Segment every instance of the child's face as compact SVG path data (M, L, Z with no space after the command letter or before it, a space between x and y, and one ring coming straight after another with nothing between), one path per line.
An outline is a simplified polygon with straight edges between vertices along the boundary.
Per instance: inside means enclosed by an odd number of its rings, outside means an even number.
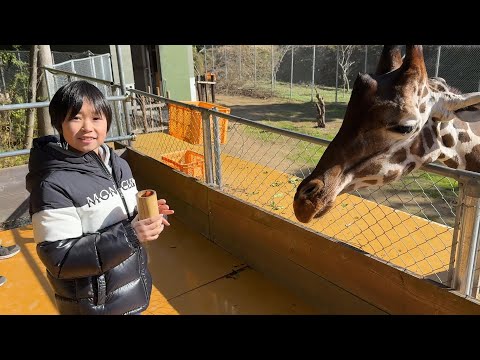
M98 154L98 149L104 142L107 132L107 121L105 115L96 112L92 104L88 101L84 100L83 105L79 113L75 115L72 119L67 119L63 121L62 126L63 135L66 141L72 149L77 151L83 154L93 150Z

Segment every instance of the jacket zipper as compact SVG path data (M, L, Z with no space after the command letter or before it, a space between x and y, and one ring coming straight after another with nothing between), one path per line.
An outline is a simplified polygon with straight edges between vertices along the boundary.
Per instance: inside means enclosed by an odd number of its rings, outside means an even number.
M118 183L118 179L115 178L114 171L112 165L112 175L108 170L99 155L93 152L92 156L100 165L100 166L107 175L108 177L113 183L118 192L119 193L126 211L127 217L130 221L132 220L129 214L128 208L124 196ZM99 299L104 305L106 293L104 292L106 291L104 275L100 275L103 277L101 279L97 279L98 291L99 295ZM145 269L144 266L141 266L140 271L140 278L142 281L146 297L149 297L147 289ZM145 260L142 255L142 251L138 251L139 260L142 264ZM112 163L113 166L113 160Z
M112 169L112 174L110 173L103 162L99 156L99 155L94 152L90 155L100 164L100 166L106 174L111 181L112 181L121 198L126 211L127 217L131 221L126 201L120 187L113 175L113 166Z

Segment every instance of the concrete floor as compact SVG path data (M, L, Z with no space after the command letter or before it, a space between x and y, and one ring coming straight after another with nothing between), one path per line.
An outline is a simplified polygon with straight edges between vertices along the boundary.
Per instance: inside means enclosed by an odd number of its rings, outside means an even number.
M165 230L161 237L148 246L150 258L149 266L153 279L153 289L150 305L144 315L210 314L318 314L318 311L291 292L274 283L198 233L194 232L171 216L169 219L172 225ZM0 232L0 238L4 245L17 244L21 247L21 252L10 259L0 260L0 274L7 277L7 281L0 289L0 314L57 314L51 289L46 277L44 268L36 253L31 226Z

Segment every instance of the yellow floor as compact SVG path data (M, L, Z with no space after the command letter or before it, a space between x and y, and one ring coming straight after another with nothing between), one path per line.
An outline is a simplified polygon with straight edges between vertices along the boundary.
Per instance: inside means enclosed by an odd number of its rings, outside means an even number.
M448 273L453 235L453 228L429 221L353 195L345 194L338 197L335 207L323 217L305 226L308 228L361 249L382 259L438 282L446 284ZM292 204L298 180L290 175L265 166L241 159L231 154L222 152L221 157L223 186L222 190L246 201L286 218L304 227L294 216ZM137 150L159 160L164 154L175 151L189 149L203 155L203 145L193 145L163 133L141 134L131 145Z
M166 230L161 239L150 245L150 263L154 284L151 303L145 314L306 314L318 312L287 291L275 285L200 235L190 231L172 217L172 226ZM360 248L385 260L437 281L446 281L453 229L350 195L346 194L339 197L336 207L323 218L308 225L312 229ZM19 244L23 251L12 258L0 261L0 274L7 277L7 283L0 287L0 314L56 314L54 300L41 263L36 254L31 228L26 227L0 232L0 239L4 245ZM298 223L293 215L292 202L297 184L290 175L223 153L222 164L223 190L246 201ZM136 149L157 159L167 152L189 149L203 154L202 145L192 145L162 133L140 135L133 145Z
M150 306L143 314L150 315L203 314L314 314L319 312L292 293L268 280L262 275L247 266L204 237L190 230L172 216L170 220L172 225L165 230L161 238L150 244L148 249L150 257L149 267L153 277L153 288ZM31 226L0 232L0 237L5 245L18 244L22 251L14 257L0 261L0 274L7 277L7 281L0 289L0 314L57 314L51 289L43 267L36 253Z

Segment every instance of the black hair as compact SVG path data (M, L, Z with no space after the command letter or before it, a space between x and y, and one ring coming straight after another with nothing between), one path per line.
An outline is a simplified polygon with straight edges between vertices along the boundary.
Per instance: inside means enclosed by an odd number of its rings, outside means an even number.
M78 114L82 107L84 99L92 103L95 110L105 116L107 121L107 132L109 131L112 120L112 111L110 106L104 95L102 93L95 85L83 80L79 80L68 83L57 90L52 99L49 106L49 112L52 126L62 135L62 124L67 118L67 116L74 118L73 117Z

